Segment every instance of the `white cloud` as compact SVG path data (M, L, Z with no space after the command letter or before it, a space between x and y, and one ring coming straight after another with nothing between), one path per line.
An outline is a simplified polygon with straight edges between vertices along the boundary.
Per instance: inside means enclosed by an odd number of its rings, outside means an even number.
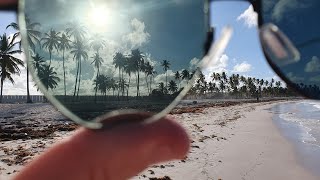
M320 72L320 60L317 56L313 56L310 62L307 63L305 68L305 72L311 73L314 72Z
M144 22L142 22L135 18L131 22L131 26L133 31L130 33L126 35L122 38L124 42L129 43L130 47L131 45L130 49L136 48L141 46L149 41L150 37L150 35L149 33L145 31L145 26Z
M244 24L249 28L258 26L257 25L258 20L258 16L257 14L254 10L252 5L250 5L241 15L237 17L237 21L244 21Z
M211 65L203 70L203 72L207 80L209 80L211 75L212 75L213 72L218 73L226 72L226 73L228 72L227 67L228 67L229 57L225 54L222 55L222 56L217 59L212 61Z
M233 72L238 73L245 73L251 71L252 67L253 66L245 61L240 64L236 64L233 68Z
M192 70L193 70L198 67L198 65L200 61L200 59L196 58L192 58L194 59L191 59L190 63L190 67L188 67Z

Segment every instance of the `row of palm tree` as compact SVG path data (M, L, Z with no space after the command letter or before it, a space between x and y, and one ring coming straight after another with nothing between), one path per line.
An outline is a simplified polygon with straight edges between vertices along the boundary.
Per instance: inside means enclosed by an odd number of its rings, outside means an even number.
M292 90L282 85L281 81L276 81L272 77L271 81L266 80L252 77L248 77L242 76L238 74L233 74L229 77L226 72L218 73L211 73L211 80L207 81L203 73L200 73L199 77L196 81L194 85L189 92L189 95L195 96L195 95L199 96L212 97L218 96L238 98L251 98L253 97L258 99L261 97L266 97L293 96L296 94Z
M169 76L168 74L171 64L169 60L163 60L160 64L165 75L165 82L153 82L157 73L156 68L151 61L149 61L145 54L138 49L134 49L128 54L124 54L120 52L116 52L113 57L113 64L118 73L118 77L108 77L100 72L101 67L105 61L100 55L100 51L106 46L106 42L101 35L95 34L90 37L87 29L83 24L76 22L72 22L68 24L65 30L59 32L53 29L46 33L42 33L38 30L41 24L36 22L32 22L27 17L26 21L27 27L27 37L30 48L33 53L33 65L38 76L45 88L53 90L58 86L58 82L63 78L64 96L67 97L66 72L65 66L66 60L66 53L71 54L76 62L76 70L73 94L73 99L78 100L80 89L81 91L82 69L82 65L84 61L90 60L95 69L97 70L93 82L93 89L95 93L95 100L96 102L98 92L106 96L108 91L112 91L112 95L121 98L129 95L130 88L132 84L136 84L136 97L141 97L141 80L144 76L147 95L158 94L166 95L170 94L174 94L183 88L182 85L189 82L195 72L184 69L176 72L171 79L176 79L168 81ZM224 73L212 73L212 80L207 81L202 72L189 94L207 95L212 94L231 94L238 97L243 96L248 97L258 93L268 96L278 95L282 87L280 81L275 82L273 79L269 82L265 80L241 76L238 74L234 74L229 77ZM24 67L23 62L11 55L22 53L21 49L17 47L20 42L16 42L16 38L20 35L19 30L19 26L15 23L11 23L7 28L11 27L18 31L10 40L4 35L1 39L1 52L10 52L10 64L13 60L16 65L9 70L11 74L20 73L19 66ZM57 74L52 64L53 57L62 59L63 75ZM1 62L1 96L2 92L3 80L8 79L13 82L13 79L6 75L6 63ZM48 51L48 61L38 53L44 49ZM28 102L31 102L29 95L29 78L27 81L27 90ZM89 54L91 49L95 52L92 56ZM133 74L135 77L135 82L131 82ZM26 66L28 74L29 73L28 66Z

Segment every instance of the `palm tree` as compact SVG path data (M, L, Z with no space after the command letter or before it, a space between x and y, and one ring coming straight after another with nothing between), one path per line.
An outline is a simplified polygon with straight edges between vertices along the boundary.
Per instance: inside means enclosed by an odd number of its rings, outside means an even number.
M52 29L48 32L50 33L45 33L45 37L40 40L45 42L43 43L42 47L47 49L49 51L50 61L49 66L51 65L52 57L52 52L54 49L58 51L59 47L58 47L60 43L59 42L60 38L59 36L60 32L56 32L56 31Z
M168 76L167 72L170 67L171 64L170 63L168 60L163 60L162 64L161 62L161 67L162 65L164 72L165 70L166 76L166 89L168 85L167 82L167 76Z
M95 34L91 37L90 42L90 47L94 49L92 50L95 50L99 55L99 50L103 48L106 44L106 43L103 37L99 34Z
M40 39L39 39L41 36L41 32L37 30L38 29L36 28L41 26L40 23L34 22L36 23L31 22L29 18L27 17L25 18L26 26L26 30L28 43L30 47L31 47L35 54L35 43L39 44L40 46ZM11 27L16 30L19 31L19 25L16 23L14 22L10 24L5 28L9 29L7 28ZM20 35L20 32L16 33L19 35Z
M123 71L125 67L126 59L124 55L122 53L118 52L117 52L113 58L113 64L116 66L114 67L119 69L119 78L118 82L120 82L120 80L124 77L122 76L121 75L121 70ZM122 89L119 89L118 94L118 99L120 95L120 90Z
M179 82L179 87L180 89L181 81L181 75L179 71L178 70L175 74L175 80L178 80Z
M95 90L99 90L101 93L101 94L105 96L105 100L106 98L107 90L109 90L110 86L110 78L105 75L101 74L103 75L99 75L94 81L94 85L97 84L97 87L95 87Z
M46 65L45 63L40 71L39 77L42 83L45 87L47 90L52 89L52 90L56 88L57 84L60 80L60 79L61 78L57 77L57 73L54 71L53 67L50 67L50 65Z
M167 90L163 82L162 82L158 84L158 90L163 94L167 94Z
M185 68L182 72L182 80L187 80L187 84L189 82L190 78L190 72L187 70Z
M7 38L6 34L2 34L4 35L0 38L0 66L1 86L0 103L2 102L3 86L4 81L7 79L13 83L15 82L11 76L13 74L20 74L20 72L19 65L23 67L24 67L24 65L23 61L15 57L15 55L19 54L23 51L19 50L14 50L15 45L16 45L20 42L15 42L18 35L16 34L13 36L11 40Z
M34 22L36 23L31 22L29 18L27 17L25 18L26 26L26 30L28 43L31 48L35 54L35 43L39 44L40 46L40 40L41 32L37 30L37 27L41 26L40 23ZM27 103L32 103L30 96L29 85L29 71L28 64L26 64L27 76ZM7 30L10 26L11 27L16 30L19 31L19 25L16 23L14 22L12 23L6 27ZM20 31L15 34L20 35ZM21 50L21 41L19 44Z
M76 60L77 60L77 69L76 80L74 89L74 93L73 97L75 98L77 94L77 98L79 95L80 86L81 76L81 61L84 60L88 59L88 55L86 51L87 50L87 46L82 42L81 41L77 41L73 43L72 47L71 54L74 54L73 58ZM77 88L78 86L78 90Z
M44 57L40 56L38 53L34 56L32 56L33 60L33 65L35 69L37 72L37 74L40 74L40 70L44 67L43 66L45 63Z
M168 90L172 92L172 94L176 92L177 92L178 88L176 82L172 80L169 82Z
M85 25L79 22L75 21L68 23L66 31L68 36L72 36L74 41L83 41L85 37L85 36L87 33L87 29Z
M71 42L64 32L59 38L59 42L60 42L58 46L59 49L62 50L63 58L63 64L64 80L64 93L65 93L64 95L66 100L66 80L65 65L65 50L67 50L71 48L71 45L70 44Z
M100 67L102 64L103 60L100 56L99 53L96 53L94 57L91 57L94 59L92 63L90 64L95 64L93 65L97 68L97 72L96 79L97 79L100 74ZM98 87L98 84L96 82L95 87L95 103L96 101Z
M140 95L140 88L139 90L140 82L140 72L142 69L142 64L144 64L144 62L143 55L139 49L134 49L136 50L132 50L131 53L130 61L134 61L132 62L133 64L133 72L136 72L137 80L137 97L141 96Z

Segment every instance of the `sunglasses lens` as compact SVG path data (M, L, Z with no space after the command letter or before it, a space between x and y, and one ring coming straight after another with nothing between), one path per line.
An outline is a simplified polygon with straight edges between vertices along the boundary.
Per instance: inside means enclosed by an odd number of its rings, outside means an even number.
M289 80L289 84L306 96L317 99L320 99L320 26L319 22L320 14L320 1L316 0L302 1L269 0L267 1L262 1L262 19L263 24L268 24L261 28L261 38L264 50L275 70L287 80Z
M63 111L68 110L64 113L73 119L79 118L84 121L89 122L104 114L117 110L136 110L156 113L161 111L173 102L182 89L187 85L194 69L193 65L203 57L207 28L205 20L204 1L184 0L186 1L170 0L153 1L147 0L134 1L130 0L79 0L75 1L53 0L26 0L24 9L26 30L24 39L28 42L30 51L29 64L37 84L48 99L58 108Z

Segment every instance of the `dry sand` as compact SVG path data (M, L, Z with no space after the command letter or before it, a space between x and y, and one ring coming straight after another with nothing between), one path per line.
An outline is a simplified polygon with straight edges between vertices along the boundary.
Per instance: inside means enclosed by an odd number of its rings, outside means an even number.
M243 179L256 179L260 180L267 179L320 179L315 177L300 165L296 158L295 153L290 143L282 136L277 128L273 123L271 118L272 114L268 109L276 103L265 102L263 103L253 103L223 107L212 107L204 109L199 109L192 113L186 113L171 115L185 127L189 132L193 142L189 154L184 160L155 165L144 171L133 179L193 179L197 180L218 179L234 180ZM55 142L67 137L71 135L74 127L70 122L65 122L60 114L49 105L34 105L32 113L21 105L16 110L21 114L16 114L13 119L9 110L16 107L2 107L0 118L0 131L5 127L9 127L23 117L28 116L28 120L19 125L25 134L25 126L35 125L33 119L37 119L35 128L39 130L43 129L45 133L35 134L32 132L21 138L19 135L16 140L5 139L0 140L0 179L7 179L11 177L16 173L28 162ZM43 113L51 115L43 119ZM55 131L47 132L54 127ZM31 133L35 136L28 137Z
M271 179L276 180L289 179L294 180L309 179L307 180L319 179L319 177L315 177L307 170L302 167L297 160L293 147L280 133L276 126L272 123L272 114L269 110L275 103L263 103L259 104L248 104L217 108L208 108L202 113L175 115L173 116L188 129L193 141L190 153L185 160L156 165L150 168L132 179L143 179L158 178L180 180L184 180L188 179L195 180L221 179L228 180L258 180Z

